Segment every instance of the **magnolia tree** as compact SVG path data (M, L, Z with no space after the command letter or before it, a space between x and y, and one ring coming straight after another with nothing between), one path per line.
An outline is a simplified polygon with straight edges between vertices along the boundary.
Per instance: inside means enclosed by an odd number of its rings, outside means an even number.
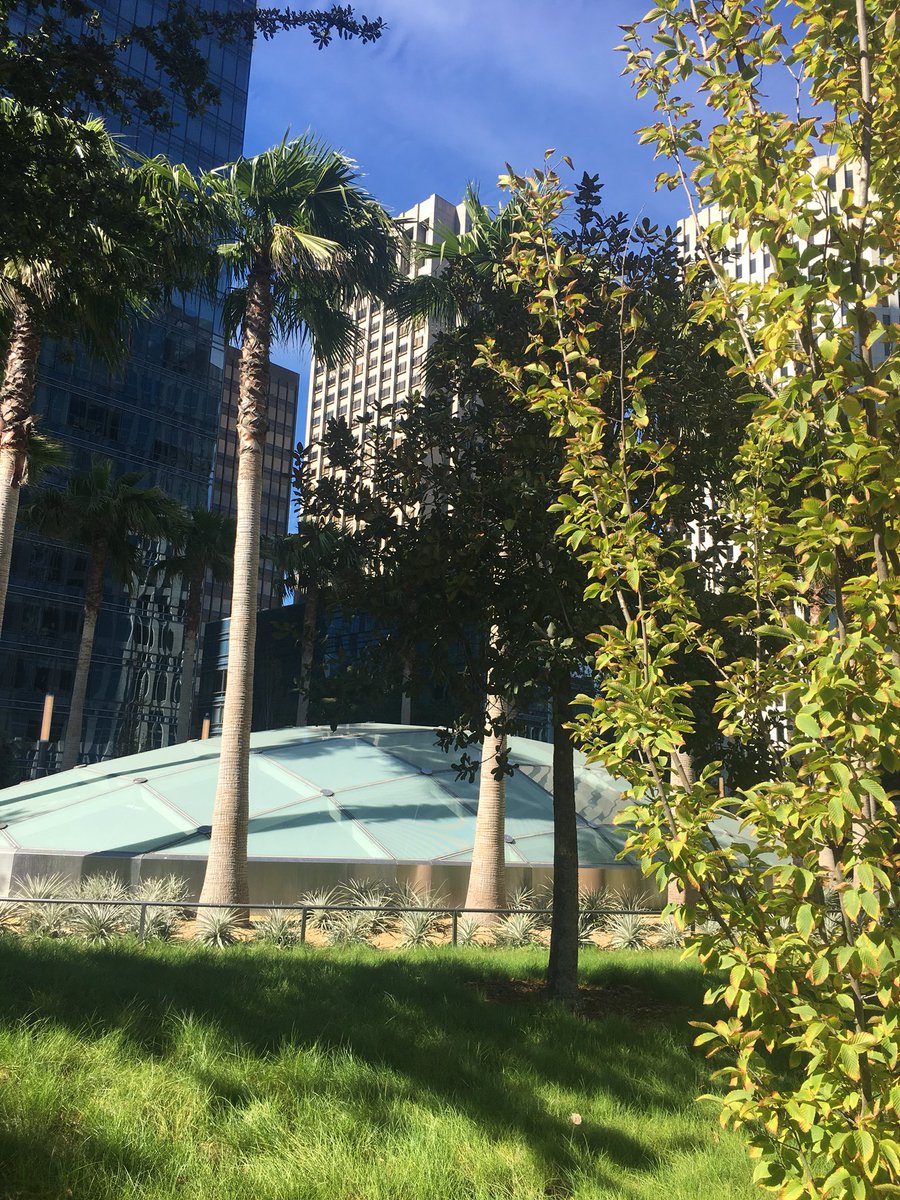
M634 800L632 846L661 884L676 882L687 901L680 914L708 928L694 947L714 980L706 998L722 1015L702 1026L698 1041L722 1061L722 1122L744 1129L758 1164L756 1179L787 1197L881 1197L900 1188L898 1029L900 1002L900 824L891 790L900 759L900 634L898 628L900 365L888 309L897 292L899 43L891 4L669 0L626 34L627 61L640 95L653 97L659 120L642 134L669 162L661 183L683 189L702 222L698 266L708 282L695 317L722 324L714 343L747 387L746 429L728 506L739 591L733 617L747 654L704 625L693 597L691 559L669 515L678 504L672 467L677 445L654 438L648 408L660 359L651 347L631 353L642 318L619 281L608 282L619 303L620 364L611 367L591 351L598 332L595 311L579 285L580 257L551 233L565 197L552 170L506 180L523 212L509 268L511 281L534 290L535 333L524 363L507 361L488 338L482 358L567 440L561 534L590 569L589 593L616 604L623 618L596 631L596 692L577 732L590 755L627 780ZM778 713L778 756L764 777L723 797L715 760L692 772L683 752L693 733L695 684L677 667L687 649L715 669L722 741L749 739ZM736 239L771 257L770 276L732 281L723 257ZM779 69L789 75L796 111L773 111ZM737 820L743 833L726 843L715 834L722 819ZM845 167L854 184L834 201L830 179L843 183Z

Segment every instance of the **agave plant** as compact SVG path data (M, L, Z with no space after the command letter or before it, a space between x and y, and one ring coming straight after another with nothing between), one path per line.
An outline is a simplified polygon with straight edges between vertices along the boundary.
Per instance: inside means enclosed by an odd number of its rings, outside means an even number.
M238 912L232 908L217 907L198 911L195 938L203 944L223 948L236 942L240 922Z
M609 918L606 924L606 932L608 936L610 948L618 950L639 950L644 948L648 945L651 929L650 923L641 913L635 913L624 912L615 914Z
M72 932L82 937L90 943L99 944L125 933L124 915L127 910L121 905L79 902L72 906L69 921L69 927Z
M535 892L526 886L521 885L512 892L508 899L507 907L511 909L533 909L537 907Z
M481 945L479 937L480 925L476 919L469 917L459 917L457 924L457 944L462 946Z
M256 939L261 942L281 948L287 948L297 944L300 940L300 927L296 917L286 910L272 910L256 926Z
M604 928L605 918L596 916L590 910L579 912L578 925L578 939L580 946L595 945L594 937Z
M493 929L494 945L512 948L517 948L532 945L537 941L538 921L533 915L525 913L514 913L500 920Z
M429 888L418 889L410 883L395 884L391 891L392 903L399 908L414 908L419 907L440 908L446 904L446 896L439 892L432 892Z
M376 932L373 919L375 914L368 912L355 910L333 914L337 918L332 924L328 932L329 943L334 946L364 944L368 943L370 937Z
M412 911L400 914L399 925L401 937L399 943L401 947L406 948L428 944L430 936L435 933L440 921L440 915L432 912Z
M657 947L664 949L680 949L684 944L685 938L684 931L672 917L668 917L660 922L657 933Z
M63 904L46 904L28 903L22 905L22 927L26 932L40 936L59 937L66 932L70 906ZM28 875L13 882L13 894L25 900L46 899L64 899L70 897L73 889L70 881L59 873Z
M629 913L633 912L642 913L650 910L650 905L647 893L639 888L630 888L626 887L609 893L609 907L613 907L621 912Z
M595 889L587 889L579 893L579 920L578 927L579 945L594 945L594 935L603 929L613 902L608 888L602 886Z
M374 910L364 914L371 918L371 933L376 934L384 932L395 922L396 914L390 910L396 909L396 903L392 894L392 890L388 885L381 882L349 880L337 889L340 903L359 908Z
M308 921L311 927L325 933L330 931L341 914L328 910L328 906L342 903L336 888L321 888L306 892L300 897L299 906L309 908Z
M22 916L22 906L18 905L14 902L7 901L0 904L0 934L14 933L19 929Z
M187 901L187 884L178 876L169 875L158 877L151 877L141 881L134 890L133 898L140 901L182 905ZM185 917L185 910L181 907L153 907L149 902L145 912L143 935L145 939L154 938L165 940L171 937L178 925ZM140 906L132 905L127 909L126 924L129 931L135 934L140 932Z

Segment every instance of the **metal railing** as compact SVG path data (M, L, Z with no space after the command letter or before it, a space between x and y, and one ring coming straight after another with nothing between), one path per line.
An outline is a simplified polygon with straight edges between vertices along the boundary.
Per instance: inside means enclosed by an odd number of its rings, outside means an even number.
M140 907L137 936L142 943L146 940L148 910L167 908L178 909L187 914L201 909L247 911L285 911L297 913L300 917L299 943L306 944L310 912L369 912L391 917L414 912L438 914L451 920L451 945L458 945L459 920L470 915L530 915L552 920L552 910L547 908L477 908L473 907L381 905L282 903L219 904L190 901L175 901L79 897L71 898L53 898L6 896L0 898L0 905L8 904L14 906L33 904L93 907ZM656 918L661 914L655 909L643 908L603 907L579 910L579 916L601 917L615 915L637 915Z

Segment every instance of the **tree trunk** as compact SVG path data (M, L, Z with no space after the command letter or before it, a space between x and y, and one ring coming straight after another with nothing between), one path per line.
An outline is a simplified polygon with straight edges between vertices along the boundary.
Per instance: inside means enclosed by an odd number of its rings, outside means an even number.
M685 748L673 752L670 761L670 782L674 803L677 808L677 793L694 784L694 773L692 756ZM685 924L691 924L697 897L696 888L689 886L684 888L675 878L668 881L666 898L667 903L681 906L685 911Z
M3 623L20 490L27 481L27 456L28 438L33 422L32 412L36 373L41 341L39 330L28 307L20 302L12 327L3 382L0 391L0 629Z
M487 729L482 744L478 805L472 859L465 908L504 908L506 902L505 879L505 801L506 777L495 778L493 773L508 747L506 730L507 712L504 697L490 693L486 700ZM495 923L497 918L490 914L473 913L472 917L480 924L489 925Z
M403 655L402 662L402 684L400 722L403 725L412 725L412 682L414 659L413 652L408 652Z
M578 866L577 821L575 801L574 754L572 743L564 722L568 721L571 692L568 674L561 674L553 683L553 780L554 850L553 902L547 982L547 993L551 999L573 1010L577 1002L579 938Z
M298 727L305 727L308 723L311 684L315 658L319 599L319 588L311 584L306 591L302 634L301 639L301 653L299 679L299 690L296 723Z
M91 665L96 626L102 602L103 581L108 550L107 543L101 540L94 543L91 549L86 582L83 622L60 769L67 770L76 766L79 760L84 717L84 708Z
M201 620L203 575L188 580L188 590L185 614L181 687L175 740L179 743L185 742L190 736L197 644Z
M249 771L258 588L262 461L267 426L272 312L272 268L267 259L257 259L249 276L241 353L239 409L237 423L239 463L238 467L236 529L233 588L218 781L214 804L208 862L200 899L203 903L244 906L248 905L247 842L249 818Z

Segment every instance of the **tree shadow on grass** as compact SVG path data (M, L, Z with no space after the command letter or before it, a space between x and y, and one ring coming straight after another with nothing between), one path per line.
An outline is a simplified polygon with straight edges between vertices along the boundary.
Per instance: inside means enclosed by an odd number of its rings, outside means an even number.
M704 1071L690 1051L683 1011L668 1021L632 1023L625 1014L589 1022L533 999L512 1004L489 1001L483 985L503 967L486 953L452 957L441 951L403 956L367 951L339 955L315 950L275 952L243 947L216 953L180 946L139 948L125 944L92 949L72 942L31 942L0 939L0 977L6 981L1 1022L48 1021L93 1039L115 1031L151 1059L166 1059L187 1019L199 1023L240 1051L265 1060L288 1047L346 1051L374 1069L387 1068L419 1102L455 1108L494 1136L521 1135L552 1178L564 1178L586 1150L620 1168L645 1172L659 1166L658 1138L639 1138L590 1122L574 1127L565 1113L551 1112L534 1087L535 1075L548 1087L571 1093L588 1105L595 1090L642 1114L650 1130L655 1116L689 1108L702 1085ZM240 1106L252 1099L253 1090L207 1063L195 1073L217 1106ZM399 1088L390 1083L375 1096L345 1097L369 1124L396 1122ZM659 973L650 969L626 972L629 986L660 987ZM687 984L678 972L679 998L697 990L696 979Z

